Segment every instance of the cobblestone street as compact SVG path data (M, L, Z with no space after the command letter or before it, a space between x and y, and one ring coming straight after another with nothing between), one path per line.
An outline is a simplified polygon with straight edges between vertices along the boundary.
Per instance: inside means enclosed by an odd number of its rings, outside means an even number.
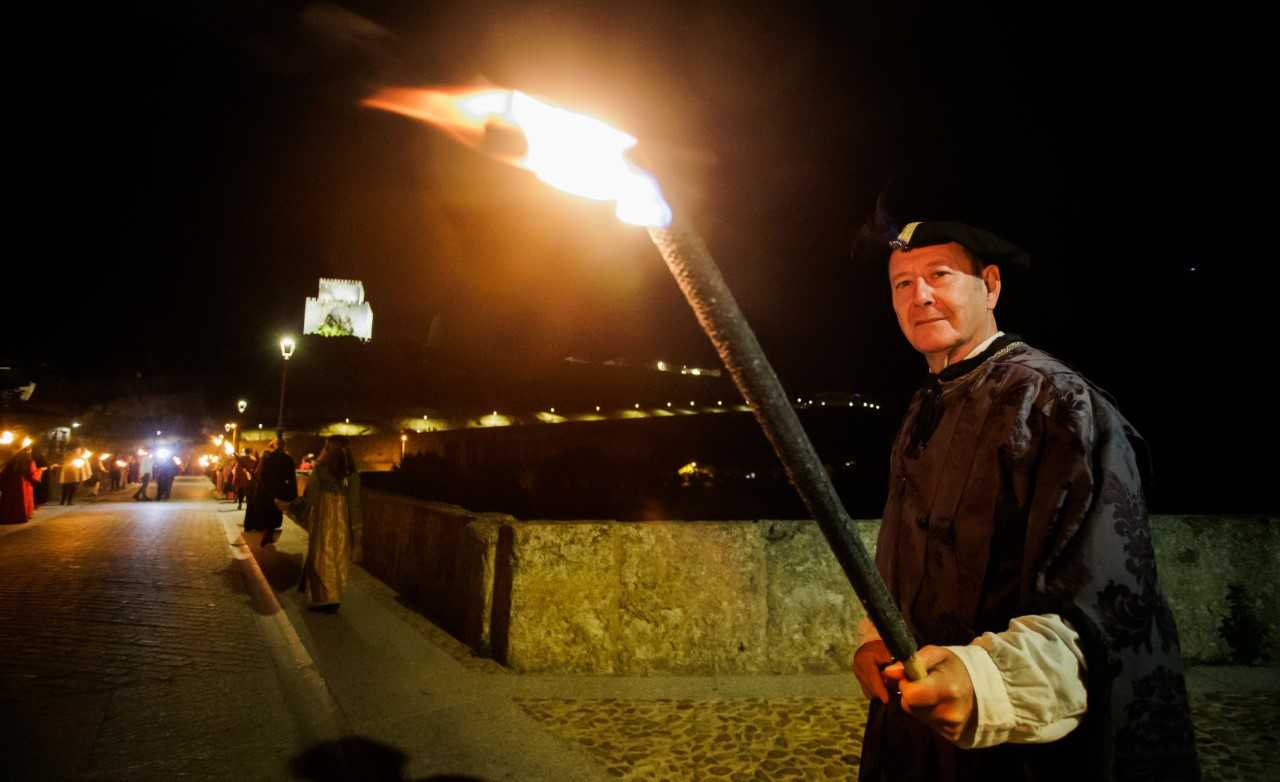
M5 753L6 763L19 759L16 778L225 778L274 772L286 763L295 739L262 638L211 504L145 504L87 503L63 509L43 509L29 528L6 529L0 540L0 694L8 725L17 726L15 747Z
M0 715L7 726L1 777L6 780L262 779L685 780L851 779L856 776L865 706L851 675L637 677L517 675L470 652L407 606L392 590L357 567L339 615L308 613L295 585L306 534L290 523L275 550L255 550L254 570L273 586L274 615L253 592L234 545L242 514L215 502L138 503L99 501L63 508L42 508L32 524L0 530ZM1206 780L1276 780L1280 689L1273 669L1198 669L1190 673L1194 713ZM281 622L296 643L282 663L269 622ZM334 724L318 731L313 718L331 707ZM299 685L298 671L316 674Z

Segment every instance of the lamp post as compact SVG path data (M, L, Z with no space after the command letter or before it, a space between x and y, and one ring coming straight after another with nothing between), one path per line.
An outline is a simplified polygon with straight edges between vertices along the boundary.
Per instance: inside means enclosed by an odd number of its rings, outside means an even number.
M293 338L289 336L284 336L279 343L283 359L282 366L282 376L278 417L276 427L278 431L283 429L283 414L288 362L295 350L296 344Z
M238 445L238 435L241 428L238 421L228 424L233 433L233 446L238 454L240 453ZM244 399L237 400L237 410L242 416L247 409L249 402Z
M408 436L405 432L400 435L401 451L401 455L400 463L402 469L403 467Z

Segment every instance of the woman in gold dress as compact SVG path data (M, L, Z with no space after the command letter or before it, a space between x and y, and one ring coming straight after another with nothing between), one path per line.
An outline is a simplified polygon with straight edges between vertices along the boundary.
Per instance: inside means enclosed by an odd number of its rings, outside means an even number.
M360 477L345 438L336 436L329 438L308 480L303 497L290 503L277 500L276 504L309 531L308 550L299 588L310 596L310 609L332 612L337 610L348 579L350 562L359 560L361 523L360 502Z

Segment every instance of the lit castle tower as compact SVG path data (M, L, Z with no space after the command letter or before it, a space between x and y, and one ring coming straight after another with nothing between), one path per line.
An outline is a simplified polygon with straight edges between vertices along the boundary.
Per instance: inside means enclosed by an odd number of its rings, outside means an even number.
M363 283L357 280L320 278L319 283L319 296L306 298L303 333L330 337L353 336L367 341L371 339L373 315L369 302L365 301Z

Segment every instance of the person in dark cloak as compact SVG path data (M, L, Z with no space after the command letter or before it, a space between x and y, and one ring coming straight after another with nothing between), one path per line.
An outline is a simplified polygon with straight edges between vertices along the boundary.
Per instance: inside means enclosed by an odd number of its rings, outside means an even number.
M297 499L297 482L295 461L285 452L283 432L278 432L276 438L270 442L262 457L248 506L245 515L245 532L259 531L263 533L261 546L272 545L283 523L283 514L275 503L276 499L288 503Z
M172 485L176 470L171 457L156 458L154 469L154 476L156 483L156 493L155 500L160 501L169 499Z
M1026 265L1027 257L1018 247L984 230L954 222L909 223L886 234L892 303L903 334L927 360L930 376L913 398L892 449L890 484L876 556L877 565L921 647L919 655L929 675L910 683L868 621L863 624L853 669L871 702L862 750L860 780L1197 780L1201 779L1173 615L1159 587L1146 505L1149 471L1146 444L1106 393L1059 360L996 327L994 310L1002 290L1002 267Z
M243 453L236 457L236 464L233 482L237 504L237 510L241 509L250 496L250 492L254 484L254 477L257 466L257 460L252 449L246 447Z
M43 451L33 450L32 457L37 467L41 472L41 479L34 487L34 503L37 508L48 501L50 485L52 478L49 462Z

